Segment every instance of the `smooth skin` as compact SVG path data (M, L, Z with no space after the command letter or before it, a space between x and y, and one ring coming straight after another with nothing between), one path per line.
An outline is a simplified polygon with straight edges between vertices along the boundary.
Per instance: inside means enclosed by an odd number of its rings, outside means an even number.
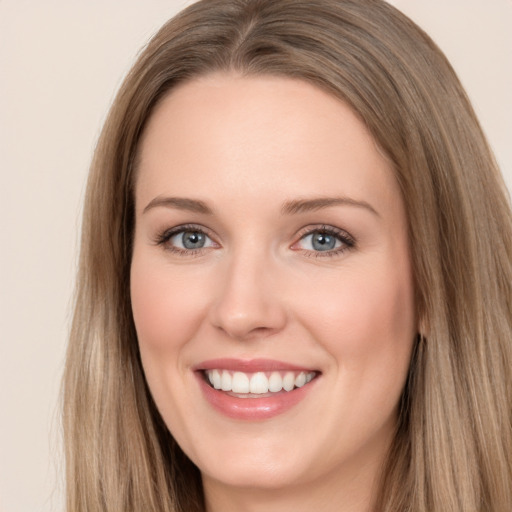
M306 82L282 77L246 77L220 72L190 81L173 90L157 107L143 135L136 187L136 225L131 273L131 298L144 371L157 406L174 437L202 473L208 512L311 511L361 512L373 510L376 484L396 423L398 402L405 382L417 327L406 215L392 167L363 124L346 104ZM228 418L206 402L193 369L203 361L216 358L273 359L319 371L304 399L284 413L260 422Z

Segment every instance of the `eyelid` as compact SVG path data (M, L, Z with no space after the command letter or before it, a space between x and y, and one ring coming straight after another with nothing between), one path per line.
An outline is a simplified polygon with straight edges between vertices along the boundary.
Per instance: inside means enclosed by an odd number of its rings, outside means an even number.
M174 253L192 256L193 255L197 255L203 251L211 249L212 246L193 249L186 249L168 244L168 242L175 236L186 231L202 233L212 241L215 246L219 247L220 245L215 239L210 230L198 224L183 224L158 232L154 240L155 245L163 246L167 250Z
M315 225L302 228L297 234L297 241L293 243L291 247L293 250L300 251L306 256L315 257L330 257L340 255L346 251L354 249L356 245L356 240L348 231L329 225L323 224L321 225ZM330 250L322 251L317 251L305 249L298 247L298 244L308 236L315 234L316 233L322 233L336 237L341 242L341 246Z

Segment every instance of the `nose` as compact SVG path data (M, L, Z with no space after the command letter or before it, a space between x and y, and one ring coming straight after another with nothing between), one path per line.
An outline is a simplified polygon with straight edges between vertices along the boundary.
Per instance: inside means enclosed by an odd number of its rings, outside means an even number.
M221 284L210 310L210 318L213 326L222 331L232 339L243 340L266 337L275 334L283 329L287 320L287 314L279 283L278 270L271 258L264 255L250 254L245 253L236 255L224 262L225 266L218 277Z

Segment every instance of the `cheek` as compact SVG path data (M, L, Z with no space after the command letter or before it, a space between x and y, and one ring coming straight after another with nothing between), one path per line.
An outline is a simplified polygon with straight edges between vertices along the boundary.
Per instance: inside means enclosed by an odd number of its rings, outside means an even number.
M312 317L322 319L316 324L327 333L338 333L342 338L356 340L368 332L374 332L376 339L386 333L400 335L411 331L414 323L413 292L408 279L404 279L402 275L394 273L384 276L373 276L369 273L358 273L354 275L346 274L338 280L331 280L324 286L317 286L313 297L310 292L304 298L304 306L309 308ZM369 342L373 337L367 337ZM353 349L358 350L355 345Z
M363 391L373 385L387 386L394 391L401 390L408 368L412 343L416 331L412 280L407 272L393 270L393 266L377 265L360 272L346 272L342 279L330 282L330 286L324 286L330 291L314 296L308 295L304 297L302 308L306 311L309 319L309 330L316 333L316 338L331 356L335 365L341 368L340 376L354 376L354 388Z
M155 262L141 255L134 254L131 270L131 293L132 311L140 345L141 351L150 350L165 353L178 347L185 340L192 338L204 309L205 291L200 279L191 279L187 272L173 272L161 262Z
M185 409L182 402L190 402L189 389L182 385L189 376L188 360L186 356L187 343L196 336L205 308L206 291L204 287L205 280L200 278L184 269L173 270L163 259L136 247L132 260L131 273L131 294L132 310L144 374L156 404L164 420L178 432L182 431L185 421L179 412Z

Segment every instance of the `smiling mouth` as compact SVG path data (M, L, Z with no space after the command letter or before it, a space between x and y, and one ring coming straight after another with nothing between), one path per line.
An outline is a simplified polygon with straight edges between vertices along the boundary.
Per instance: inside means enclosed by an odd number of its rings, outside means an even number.
M225 392L230 395L239 398L259 398L268 397L285 392L289 392L306 385L318 376L318 372L314 371L277 371L265 372L261 371L257 372L249 373L238 371L232 371L224 369L210 369L202 371L205 381L214 389Z

